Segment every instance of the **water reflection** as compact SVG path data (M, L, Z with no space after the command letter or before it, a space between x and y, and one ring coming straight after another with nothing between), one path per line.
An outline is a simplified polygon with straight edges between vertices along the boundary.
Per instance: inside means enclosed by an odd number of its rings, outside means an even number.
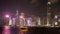
M5 26L4 25L2 34L11 34L11 30L10 26Z
M2 34L26 34L26 33L21 31L22 29L16 26L4 26L3 29Z

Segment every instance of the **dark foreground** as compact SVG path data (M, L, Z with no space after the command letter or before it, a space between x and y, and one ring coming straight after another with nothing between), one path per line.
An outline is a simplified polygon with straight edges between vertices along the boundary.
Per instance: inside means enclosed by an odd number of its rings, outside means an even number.
M54 27L28 27L28 32L25 34L60 34L60 28ZM4 28L2 27L0 27L0 34L20 34L20 30L19 32L20 29L19 28L15 26L16 27L9 27L11 28L5 31L6 32L10 32L8 33L4 33Z

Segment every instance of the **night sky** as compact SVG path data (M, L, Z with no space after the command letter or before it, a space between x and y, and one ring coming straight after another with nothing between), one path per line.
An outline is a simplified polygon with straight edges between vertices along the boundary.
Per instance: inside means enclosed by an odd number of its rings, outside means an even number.
M47 0L0 0L0 14L3 13L3 14L6 13L15 14L18 9L19 13L23 12L27 14L31 14L40 16L40 15L44 14L44 16L47 11ZM59 2L56 2L56 3L52 5L52 11L56 11L59 9ZM55 9L56 9L57 10L55 10Z
M9 13L13 14L17 12L15 11L18 10L20 14L20 12L23 12L27 14L30 14L39 15L46 12L46 10L47 4L46 6L47 0L0 0L0 14L1 12L4 13Z

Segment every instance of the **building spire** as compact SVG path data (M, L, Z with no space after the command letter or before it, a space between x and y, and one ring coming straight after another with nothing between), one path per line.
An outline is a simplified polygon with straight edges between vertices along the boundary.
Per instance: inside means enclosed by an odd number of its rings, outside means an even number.
M16 15L16 23L14 24L18 25L19 21L19 13L17 9L16 13L15 17Z
M18 16L18 9L16 12L16 16Z

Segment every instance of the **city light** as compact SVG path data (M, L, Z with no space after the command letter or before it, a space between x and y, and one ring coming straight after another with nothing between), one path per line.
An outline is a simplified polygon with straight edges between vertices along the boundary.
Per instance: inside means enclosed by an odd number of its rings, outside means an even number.
M60 18L58 21L60 22Z
M12 18L12 25L14 26L16 22L16 20L15 22L16 18Z
M5 17L6 18L8 18L8 22L9 24L7 25L12 25L12 20L10 15L6 14Z
M19 17L23 19L25 17L21 16Z
M9 25L12 25L12 19L9 19Z
M58 25L58 22L55 22L55 25Z
M48 2L49 6L51 3L52 2Z
M55 14L55 18L58 18L57 14L56 16Z
M5 15L6 19L7 18L11 17L9 15Z

